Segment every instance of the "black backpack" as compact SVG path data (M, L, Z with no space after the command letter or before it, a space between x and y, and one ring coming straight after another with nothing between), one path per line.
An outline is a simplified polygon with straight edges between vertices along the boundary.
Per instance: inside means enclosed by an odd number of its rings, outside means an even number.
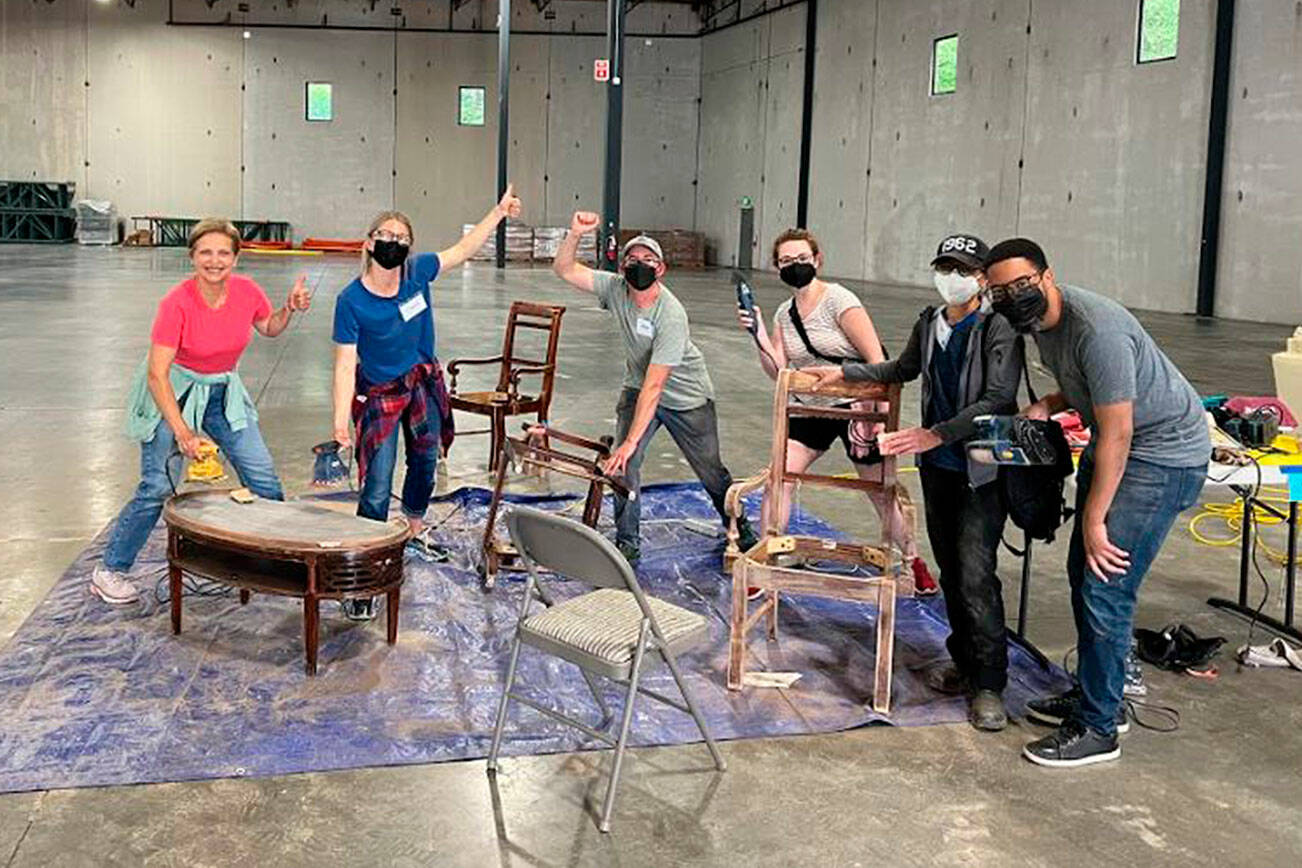
M1030 539L1052 542L1056 532L1075 511L1067 505L1064 495L1065 481L1074 471L1070 448L1060 424L1055 421L1024 420L1024 424L1034 426L1042 438L1052 446L1056 457L1053 464L1019 466L999 465L997 481L1001 501L1014 525L1023 530ZM1038 401L1030 381L1023 338L1018 337L1025 380L1031 403Z

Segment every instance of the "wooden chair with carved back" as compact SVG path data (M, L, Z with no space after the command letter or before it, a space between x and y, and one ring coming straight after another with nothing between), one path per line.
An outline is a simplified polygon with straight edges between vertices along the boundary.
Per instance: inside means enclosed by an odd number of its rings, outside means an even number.
M538 423L546 426L554 388L559 335L565 307L514 301L509 309L502 352L498 356L452 360L447 366L452 409L488 417L489 428L467 431L458 430L458 435L490 433L489 470L497 471L506 435L506 420L513 416L534 414ZM499 369L495 389L488 391L459 391L458 378L464 367L497 365ZM520 357L518 342L520 330L546 331L546 345L542 360ZM525 377L537 377L538 387L534 393L521 392L521 384Z

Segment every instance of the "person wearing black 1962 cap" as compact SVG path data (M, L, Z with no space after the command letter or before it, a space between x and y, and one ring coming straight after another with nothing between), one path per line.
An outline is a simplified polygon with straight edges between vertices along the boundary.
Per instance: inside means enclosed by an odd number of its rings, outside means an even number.
M954 234L942 240L932 261L933 281L945 304L925 307L914 326L907 347L897 359L876 364L854 363L814 370L824 384L846 379L904 383L921 377L922 426L881 435L879 442L883 455L917 454L928 533L939 570L951 631L946 644L953 662L938 662L925 672L927 684L944 693L967 693L971 698L969 719L977 729L1000 730L1008 723L1001 696L1007 680L1007 647L1001 584L996 574L997 552L1006 518L995 481L995 466L967 462L963 444L974 435L977 416L1015 413L1022 362L1020 339L1004 316L986 311L983 305L985 243L971 234Z

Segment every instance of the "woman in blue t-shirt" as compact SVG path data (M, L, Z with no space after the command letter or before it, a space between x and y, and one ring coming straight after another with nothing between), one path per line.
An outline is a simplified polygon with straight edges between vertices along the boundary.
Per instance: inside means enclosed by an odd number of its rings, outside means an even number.
M410 219L398 211L384 211L372 221L363 244L361 274L340 293L336 301L333 334L335 347L333 435L344 449L355 443L360 489L358 516L384 521L388 515L400 430L404 439L407 467L401 495L402 510L410 528L412 548L427 557L435 551L425 533L424 517L433 489L439 452L452 442L452 418L442 372L436 358L434 325L429 285L443 270L461 265L480 249L503 218L520 216L521 204L510 185L497 205L467 234L445 251L408 256L414 238ZM372 601L350 601L344 610L353 617L373 617Z

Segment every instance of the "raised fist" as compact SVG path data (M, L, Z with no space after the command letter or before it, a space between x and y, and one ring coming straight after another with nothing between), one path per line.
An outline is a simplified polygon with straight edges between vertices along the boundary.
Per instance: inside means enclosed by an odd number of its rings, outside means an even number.
M573 214L570 230L572 232L581 235L596 231L601 221L599 215L592 212L578 211Z

